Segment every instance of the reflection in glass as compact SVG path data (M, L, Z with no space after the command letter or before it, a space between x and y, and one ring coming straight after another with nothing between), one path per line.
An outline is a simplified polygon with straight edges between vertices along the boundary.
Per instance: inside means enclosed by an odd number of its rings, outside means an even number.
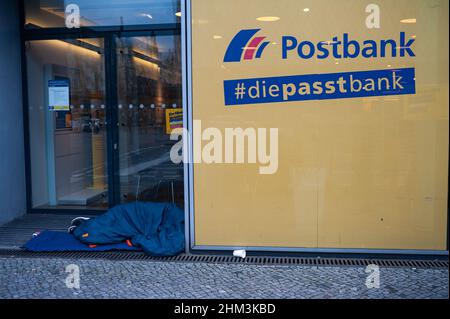
M176 141L170 141L170 131L182 124L181 83L181 69L180 36L159 36L149 37L118 38L117 44L119 134L121 201L126 202L138 200L143 201L163 201L174 202L183 207L183 164L175 165L170 158L170 151Z
M159 24L174 23L180 22L180 17L175 14L180 11L180 5L179 0L72 0L68 1L58 0L25 0L26 28L53 27L65 27L65 10L68 4L77 4L80 10L80 26L114 26L137 25Z
M26 43L27 66L28 76L30 148L32 188L32 207L38 208L66 206L80 208L107 208L107 198L105 104L103 50L103 41L98 39L81 40L57 40L31 41ZM68 97L64 90L65 85L68 89ZM61 87L55 89L55 83Z

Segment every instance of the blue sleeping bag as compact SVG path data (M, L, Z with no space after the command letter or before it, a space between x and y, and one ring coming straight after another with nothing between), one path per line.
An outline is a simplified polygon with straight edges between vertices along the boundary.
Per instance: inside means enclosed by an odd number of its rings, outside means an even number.
M87 245L82 243L71 234L64 231L59 231L45 230L33 236L31 240L30 240L21 247L27 251L40 252L73 251L87 251L91 252L96 251L110 251L114 250L137 251L142 250L136 246L131 246L126 242L113 244L97 245Z
M172 256L181 253L184 249L184 212L174 204L142 202L135 202L129 204L119 205L109 210L105 214L88 220L83 222L74 230L73 235L81 242L87 244L108 244L121 243L129 239L133 245L139 247L146 253L153 256Z

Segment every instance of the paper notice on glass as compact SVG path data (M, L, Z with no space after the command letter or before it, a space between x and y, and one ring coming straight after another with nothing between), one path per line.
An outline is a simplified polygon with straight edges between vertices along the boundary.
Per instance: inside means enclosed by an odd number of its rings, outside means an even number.
M166 132L167 134L171 134L174 130L183 128L183 112L181 108L177 108L175 109L166 109Z
M49 110L56 111L70 111L70 101L69 84L69 80L51 80L48 82L49 104Z

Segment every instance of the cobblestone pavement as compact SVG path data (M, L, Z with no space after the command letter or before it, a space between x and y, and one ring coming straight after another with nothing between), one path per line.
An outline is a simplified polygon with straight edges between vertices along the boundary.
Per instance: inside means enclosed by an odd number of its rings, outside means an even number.
M363 267L322 267L225 264L154 262L144 261L124 261L52 259L0 258L0 298L372 298L449 298L448 289L449 275L447 269L380 268L380 288L368 289L365 284L367 275ZM80 289L67 288L65 282L68 275L65 267L71 264L79 265L80 272Z

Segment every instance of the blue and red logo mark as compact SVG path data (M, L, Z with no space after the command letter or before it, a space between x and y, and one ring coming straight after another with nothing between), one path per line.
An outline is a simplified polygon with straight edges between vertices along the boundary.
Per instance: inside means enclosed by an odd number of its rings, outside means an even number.
M264 50L270 42L268 41L263 42L266 37L263 36L259 37L255 37L255 34L262 29L248 29L239 31L230 43L228 47L224 58L224 62L239 62L243 59L244 60L251 60L260 58Z

